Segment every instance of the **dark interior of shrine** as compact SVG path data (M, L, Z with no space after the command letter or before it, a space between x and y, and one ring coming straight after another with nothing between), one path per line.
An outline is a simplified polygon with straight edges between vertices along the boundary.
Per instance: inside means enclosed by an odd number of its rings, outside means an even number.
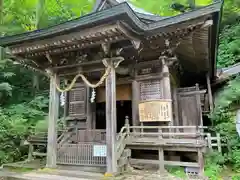
M132 125L132 101L128 100L123 100L125 101L118 101L116 102L117 118L117 132L120 132L122 127L124 126L125 122L126 115L127 117L128 115L130 125ZM106 129L106 104L105 102L101 102L96 104L96 129Z

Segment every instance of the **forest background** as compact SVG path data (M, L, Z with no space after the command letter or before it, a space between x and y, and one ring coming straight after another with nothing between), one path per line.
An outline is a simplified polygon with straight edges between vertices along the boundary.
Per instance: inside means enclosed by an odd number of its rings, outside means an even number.
M0 61L0 160L0 164L26 159L27 149L19 145L21 141L36 129L40 130L46 128L48 107L49 79L43 76L14 63L7 59ZM0 36L4 36L22 33L28 31L40 29L67 21L84 15L90 12L95 2L94 0L0 0ZM228 83L223 89L216 100L214 112L209 115L213 123L212 131L220 132L223 138L229 141L232 150L222 155L212 153L206 160L206 173L210 176L216 176L226 165L231 166L234 171L240 170L240 141L235 128L235 119L234 112L231 107L237 105L240 99L240 77L237 76ZM217 61L218 68L226 67L240 62L240 0L225 0L222 17L218 56ZM203 6L213 3L213 0L131 0L130 2L137 6L155 14L163 16L172 16L181 13L170 8L172 3L180 3L186 6L194 4L196 7Z

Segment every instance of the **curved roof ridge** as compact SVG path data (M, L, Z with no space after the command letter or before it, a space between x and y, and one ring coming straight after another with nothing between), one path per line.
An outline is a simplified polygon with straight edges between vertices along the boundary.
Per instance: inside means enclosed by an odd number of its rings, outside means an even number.
M94 6L93 11L94 12L102 10L108 6L115 6L119 4L125 3L129 4L128 5L140 19L147 20L148 22L157 21L167 18L169 17L165 16L162 16L154 14L136 6L127 0L96 0L96 2Z
M150 15L159 16L154 14L153 14L145 10L134 5L130 2L128 1L130 0L115 0L119 3L121 3L126 2L133 10L134 11L138 13L149 15Z

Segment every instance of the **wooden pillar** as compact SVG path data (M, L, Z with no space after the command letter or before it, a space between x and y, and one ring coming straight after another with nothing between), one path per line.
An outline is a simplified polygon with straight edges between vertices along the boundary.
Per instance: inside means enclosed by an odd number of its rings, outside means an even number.
M198 121L197 123L196 121L196 126L198 129L198 126L203 126L202 110L201 103L201 97L200 93L197 93L196 96L196 100L198 111L199 116ZM196 88L199 92L200 88L199 90L199 84L196 84Z
M66 119L68 115L69 109L69 92L66 92L64 93L65 97L64 112L63 116L64 118L64 124L66 127L67 124Z
M29 146L28 159L28 161L32 161L33 159L33 154L34 148L33 144L30 143Z
M209 101L210 113L213 109L213 100L211 86L209 74L207 72L206 76L207 86L208 91Z
M138 83L135 79L132 83L132 125L134 126L138 126L139 124L139 112L138 107L140 99L140 92L139 81Z
M164 93L164 98L167 99L171 99L171 87L169 73L169 68L166 64L164 59L163 61L163 67L162 71L164 75L163 79Z
M116 150L115 147L116 149L116 78L115 69L113 68L111 68L111 72L110 73L106 79L106 126L106 135L107 155L107 173L109 174L113 174L117 172L117 163L115 154Z
M50 93L49 108L48 127L48 133L47 152L47 162L46 166L49 168L54 168L56 167L57 155L57 122L59 114L59 94L56 88L56 84L54 83L60 84L59 79L55 73L50 79Z
M90 91L92 90L88 87L87 88L87 96L86 100L87 100L86 104L88 105L86 105L87 111L87 116L86 125L87 129L92 129L93 125L91 124L93 123L92 120L92 105L89 99L90 99L90 93L91 95Z
M198 158L199 170L199 174L202 176L204 173L204 162L203 153L201 148L198 148Z
M170 81L169 68L166 63L164 57L162 60L163 69L162 67L162 72L164 75L162 82L163 82L164 99L171 100L172 100L171 93L171 85ZM170 112L171 120L168 124L170 126L174 125L173 124L172 105L171 103L170 107L171 105L170 110L171 108Z
M165 170L164 165L164 151L162 147L160 147L158 151L159 153L159 169L160 173L164 173Z
M174 115L174 122L176 122L172 124L175 126L180 126L179 117L178 101L177 92L177 88L174 87L173 92L173 99L174 113L175 117Z

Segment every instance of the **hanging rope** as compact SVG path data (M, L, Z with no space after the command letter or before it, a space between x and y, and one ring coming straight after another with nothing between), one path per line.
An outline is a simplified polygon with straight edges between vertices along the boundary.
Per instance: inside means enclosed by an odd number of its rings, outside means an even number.
M110 59L115 59L119 60L116 64L112 66L113 65L109 65L107 61L110 58L107 58L103 59L103 65L104 63L105 67L107 67L104 74L103 75L97 83L95 84L90 83L84 75L82 74L81 73L76 75L73 79L69 86L63 89L60 88L56 82L55 81L56 87L56 88L59 92L63 93L64 92L70 91L74 86L78 78L81 77L85 84L90 87L94 89L95 88L99 86L105 81L106 77L110 74L111 68L117 68L119 65L124 59L121 57L115 57L117 58L112 58Z

